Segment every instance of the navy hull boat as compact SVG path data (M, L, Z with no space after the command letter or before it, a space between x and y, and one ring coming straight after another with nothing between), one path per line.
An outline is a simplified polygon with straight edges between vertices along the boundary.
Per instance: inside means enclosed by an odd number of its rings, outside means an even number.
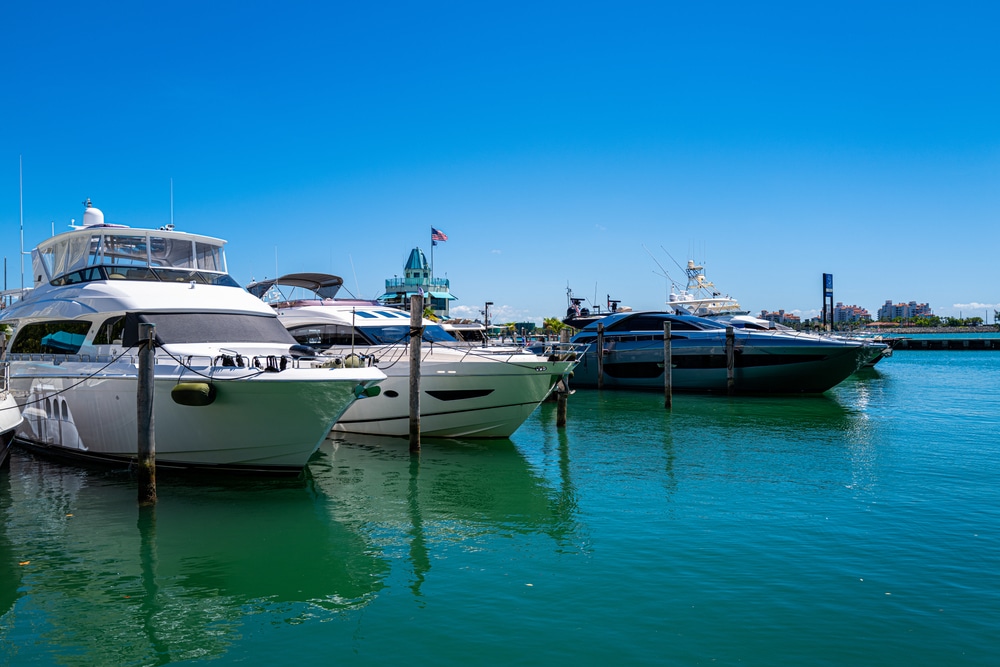
M664 323L671 323L671 381L673 390L693 392L730 392L727 344L727 325L712 320L663 312L628 312L611 315L588 325L570 340L591 345L575 370L573 384L577 387L598 387L598 354L602 354L601 385L606 388L664 388ZM778 394L821 393L840 383L866 363L877 349L885 348L885 344L782 330L760 330L733 328L733 394ZM603 330L598 342L599 324Z

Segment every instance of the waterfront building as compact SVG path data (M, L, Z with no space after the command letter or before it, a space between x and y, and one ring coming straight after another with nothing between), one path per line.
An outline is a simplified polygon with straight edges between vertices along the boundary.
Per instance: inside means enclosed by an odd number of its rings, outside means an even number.
M919 304L913 300L908 303L901 303L893 304L891 300L886 300L885 304L878 309L877 316L877 320L882 321L891 321L899 318L903 320L907 320L914 319L918 317L928 317L933 315L929 305L926 303Z
M871 321L871 314L865 309L855 305L845 306L842 302L837 302L833 309L833 321L835 325L840 324L866 323Z
M793 313L786 313L783 309L775 312L771 312L764 310L761 311L760 318L766 320L792 327L797 326L801 324L801 318Z
M420 248L413 248L405 264L403 277L396 276L385 280L385 293L376 299L379 303L409 311L411 296L422 293L425 306L430 305L434 315L442 319L449 319L450 301L457 298L450 293L450 284L448 278L435 278L425 255Z

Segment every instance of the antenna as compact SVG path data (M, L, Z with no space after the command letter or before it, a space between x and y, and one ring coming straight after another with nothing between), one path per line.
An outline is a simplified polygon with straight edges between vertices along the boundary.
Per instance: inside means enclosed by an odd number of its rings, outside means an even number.
M170 229L172 230L174 227L174 218L173 195L173 182L171 176L170 181Z
M360 297L361 293L360 289L360 285L358 281L352 255L349 254L349 260L351 264L352 272L354 276L358 295Z
M670 254L662 245L660 247L675 264L681 271L686 271L685 267L684 267L674 258Z
M670 277L668 272L656 258L648 249L643 243L643 248L659 268L662 273L656 275L661 275L673 285L677 287L677 283ZM655 270L653 274L656 274Z
M20 217L20 261L21 283L20 285L22 292L24 288L24 241L23 218L23 160L21 155L19 155L19 195Z

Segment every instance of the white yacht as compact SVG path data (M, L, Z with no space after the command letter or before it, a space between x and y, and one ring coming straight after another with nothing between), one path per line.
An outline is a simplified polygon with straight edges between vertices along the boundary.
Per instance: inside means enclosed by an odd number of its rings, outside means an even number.
M707 280L704 273L704 267L689 259L685 271L687 278L687 287L682 290L671 290L667 303L677 314L711 318L741 316L748 315L749 311L742 308L736 299L718 291L713 283Z
M430 437L508 438L549 394L558 380L572 371L586 346L553 343L539 355L520 348L477 347L459 341L434 322L424 318L420 368L420 406L421 434ZM409 436L410 313L370 301L334 298L343 283L340 277L326 274L298 273L249 285L249 291L271 304L296 341L318 350L320 361L328 355L345 356L374 364L389 376L381 385L381 395L353 404L334 427L334 431L374 435Z
M10 324L15 332L8 350L11 390L25 416L17 435L19 443L53 455L125 465L137 458L137 372L140 322L155 325L155 352L153 418L157 466L276 473L298 474L343 413L358 397L376 393L384 374L376 368L316 368L299 360L300 349L269 307L243 289L227 272L223 240L174 230L172 225L155 231L104 224L103 214L88 202L83 225L41 243L32 253L34 288L0 315L0 325Z

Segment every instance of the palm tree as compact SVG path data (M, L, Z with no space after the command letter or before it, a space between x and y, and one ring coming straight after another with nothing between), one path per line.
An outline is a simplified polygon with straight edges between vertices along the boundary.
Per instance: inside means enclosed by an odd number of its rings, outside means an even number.
M543 319L543 327L546 332L557 335L568 326L556 317L548 317Z

